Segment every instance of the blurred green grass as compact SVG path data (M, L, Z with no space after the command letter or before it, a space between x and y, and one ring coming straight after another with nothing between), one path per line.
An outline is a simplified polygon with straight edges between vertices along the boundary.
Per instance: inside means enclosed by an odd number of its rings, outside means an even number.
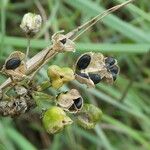
M85 130L75 125L72 126L66 129L62 133L52 136L47 135L42 127L39 117L37 113L32 113L28 116L23 116L19 118L12 119L8 118L1 118L0 125L0 130L1 134L0 139L0 149L9 150L22 149L20 150L49 149L53 150L68 149L73 150L77 149L82 150L86 149L91 150L99 149L114 150L126 149L131 150L150 150L150 94L150 71L149 67L150 63L150 30L150 13L149 15L150 3L146 0L137 1L120 10L113 14L108 16L89 30L76 41L77 47L77 52L74 54L60 54L49 63L54 64L60 64L64 66L72 66L78 55L88 51L102 52L106 55L114 56L118 59L121 70L119 78L114 85L99 84L95 89L87 89L76 82L71 84L77 88L80 89L86 102L92 103L100 107L104 111L103 121L97 125L94 130ZM45 39L45 31L51 35L55 32L63 29L67 32L101 12L105 9L124 1L124 0L105 1L101 0L45 0L41 1L31 0L32 1L25 0L21 1L17 0L1 0L0 3L1 18L0 23L0 61L1 67L9 53L16 49L25 51L27 42L25 37L19 27L22 15L28 11L40 13L37 7L37 2L40 2L43 7L48 19L44 24L42 29L36 38L32 40L31 48L32 47L30 56L32 56L50 44L50 39ZM47 77L44 69L39 74L39 79ZM0 75L0 83L3 83L3 79Z

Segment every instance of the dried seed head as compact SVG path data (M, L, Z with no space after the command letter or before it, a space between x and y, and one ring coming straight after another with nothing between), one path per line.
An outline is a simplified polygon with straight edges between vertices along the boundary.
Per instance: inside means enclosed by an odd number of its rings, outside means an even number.
M4 109L3 112L3 116L8 116L13 117L18 116L25 113L27 110L27 106L26 99L24 97L20 97L18 98L14 97L11 101L3 101L3 105L6 106L2 109Z
M17 85L16 87L15 85L15 90L17 94L21 96L22 95L26 95L28 92L26 88L22 86Z
M61 34L60 33L60 32L56 33L52 36L53 49L54 49L59 52L63 52L68 51L66 52L75 51L75 43L66 37L65 35Z
M33 35L37 33L40 29L42 24L42 19L40 15L35 14L31 13L28 13L24 15L22 21L20 25L21 29L28 35L32 35L33 33Z
M65 110L70 112L71 113L75 113L79 112L82 108L83 104L83 99L80 94L76 89L71 89L70 91L63 93L59 94L57 97L57 104L62 108Z
M91 104L84 104L84 105L81 112L78 114L77 119L77 123L81 126L86 129L90 129L94 128L97 122L101 120L102 116L102 111L98 108L95 106Z
M80 56L77 61L75 65L76 78L80 83L85 84L89 87L95 87L95 84L97 84L103 80L109 83L113 83L113 82L117 75L119 71L119 67L117 65L117 60L112 57L106 57L106 58L100 53L95 53L89 52Z
M64 129L65 126L72 124L73 121L69 118L63 110L59 107L54 106L54 107L49 108L44 114L43 117L42 122L43 120L43 124L46 130L49 134L54 134L58 132L59 132Z
M52 87L56 88L57 89L59 88L64 84L75 79L74 73L73 70L67 67L60 68L59 66L53 65L49 67L47 73L51 81L52 85Z

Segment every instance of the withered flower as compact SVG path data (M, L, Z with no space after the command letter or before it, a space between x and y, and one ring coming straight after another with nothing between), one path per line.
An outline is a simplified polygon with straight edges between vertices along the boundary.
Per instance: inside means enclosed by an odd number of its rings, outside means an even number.
M28 13L24 15L22 21L20 25L21 29L28 35L33 35L37 33L40 29L42 24L42 19L40 15L35 14L31 13Z
M59 66L53 65L49 67L47 73L50 79L52 86L53 87L57 89L59 88L64 84L75 79L75 78L73 70L67 67L60 68Z
M119 68L117 64L117 60L112 57L104 57L104 55L100 53L95 53L89 52L80 56L77 61L75 65L76 81L77 79L80 83L85 84L89 87L95 87L95 84L97 84L102 80L107 82L108 83L112 84L115 80L118 74L119 70Z
M70 91L63 93L59 94L57 97L57 101L56 101L58 105L66 111L70 112L71 113L75 113L79 112L82 108L83 104L83 99L78 91L79 90L73 89L70 90Z

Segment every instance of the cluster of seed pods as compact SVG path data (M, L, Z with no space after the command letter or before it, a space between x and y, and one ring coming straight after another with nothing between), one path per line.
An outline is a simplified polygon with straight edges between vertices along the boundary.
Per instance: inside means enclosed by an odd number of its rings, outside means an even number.
M103 54L99 53L95 53L89 52L90 53L86 53L79 57L76 63L75 68L76 78L79 82L87 84L90 87L94 87L95 84L97 84L103 80L109 83L113 83L116 79L119 72L119 68L117 64L117 60L112 57L104 57Z

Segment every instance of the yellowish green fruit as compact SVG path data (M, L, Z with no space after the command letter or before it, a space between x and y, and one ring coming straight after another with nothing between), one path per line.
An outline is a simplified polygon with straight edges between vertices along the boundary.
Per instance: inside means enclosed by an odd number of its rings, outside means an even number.
M48 76L49 77L53 88L57 89L61 87L64 84L75 79L75 78L73 70L67 67L60 68L59 66L53 65L49 67L47 72Z
M54 134L58 132L59 132L64 129L65 126L72 124L73 121L72 121L60 107L55 106L50 108L44 113L43 117L42 122L43 120L43 124L46 130L49 134Z

